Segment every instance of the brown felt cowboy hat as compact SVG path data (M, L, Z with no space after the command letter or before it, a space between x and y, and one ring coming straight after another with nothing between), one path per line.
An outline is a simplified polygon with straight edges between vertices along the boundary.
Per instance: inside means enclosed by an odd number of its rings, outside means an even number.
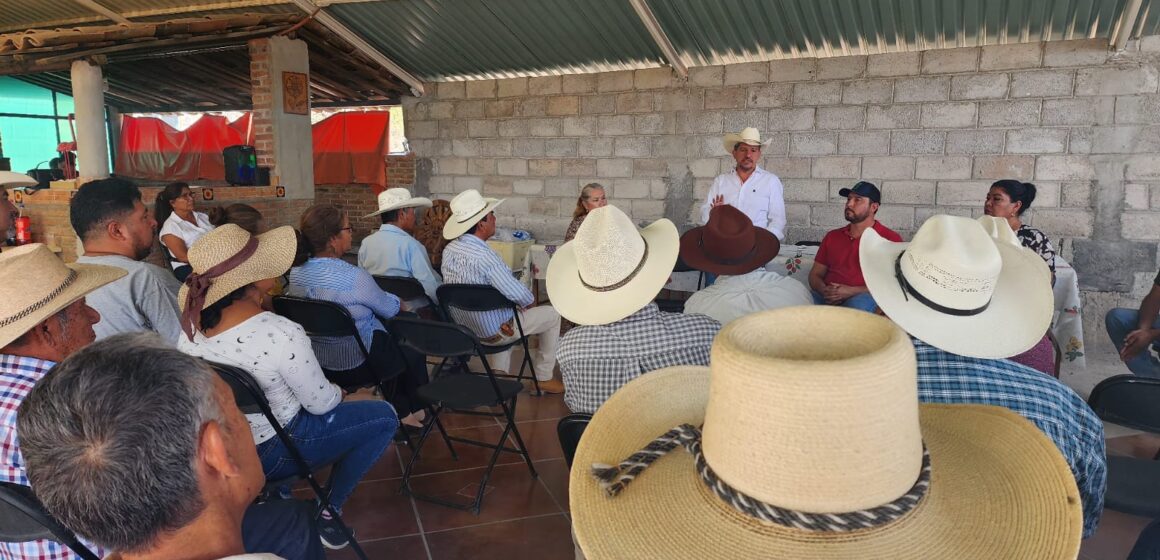
M721 205L712 209L706 225L689 230L680 238L680 258L690 267L715 274L724 275L744 274L763 266L775 257L780 249L780 242L774 234L763 228L755 227L745 214L731 205Z
M751 314L730 323L715 337L710 367L673 367L646 374L626 384L596 411L578 446L570 476L569 495L576 541L589 559L729 559L860 560L993 559L1056 560L1077 558L1082 530L1081 500L1073 474L1053 442L1033 424L1006 408L984 405L918 404L916 355L907 333L885 318L848 309L823 306L800 306Z

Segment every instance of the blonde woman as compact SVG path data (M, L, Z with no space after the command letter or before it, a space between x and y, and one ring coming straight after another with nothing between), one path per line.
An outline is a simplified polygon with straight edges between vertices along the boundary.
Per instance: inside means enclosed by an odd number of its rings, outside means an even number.
M566 232L565 238L565 242L572 240L579 228L590 211L607 205L607 200L604 187L598 183L589 183L583 187L577 201L573 214L573 219Z

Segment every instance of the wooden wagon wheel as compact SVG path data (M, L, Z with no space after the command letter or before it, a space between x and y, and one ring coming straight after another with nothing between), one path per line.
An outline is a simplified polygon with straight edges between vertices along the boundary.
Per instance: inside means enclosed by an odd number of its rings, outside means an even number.
M445 200L439 199L433 201L433 206L424 212L421 224L416 227L415 237L427 250L432 266L437 269L441 269L441 262L443 249L449 241L444 239L442 233L444 225L451 215L450 204Z

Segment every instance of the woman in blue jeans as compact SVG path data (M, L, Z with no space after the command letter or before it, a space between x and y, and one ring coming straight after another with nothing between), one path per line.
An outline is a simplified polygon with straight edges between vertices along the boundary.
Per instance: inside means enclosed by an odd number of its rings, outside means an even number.
M277 278L288 270L297 248L294 230L285 226L255 237L236 225L228 224L207 233L188 252L192 271L178 296L182 309L181 323L186 336L179 338L179 349L211 361L232 365L247 370L263 390L276 419L283 426L313 469L332 463L330 500L339 511L365 473L379 460L398 427L398 419L392 404L381 401L342 402L344 392L325 378L306 334L300 325L262 309L263 298ZM298 473L290 454L262 414L247 415L267 480L278 481ZM324 545L335 550L348 544L338 521L323 511L318 528Z

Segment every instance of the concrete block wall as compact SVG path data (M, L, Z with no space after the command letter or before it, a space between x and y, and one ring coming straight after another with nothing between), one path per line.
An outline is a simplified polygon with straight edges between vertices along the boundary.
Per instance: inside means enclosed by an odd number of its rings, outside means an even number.
M927 217L939 213L980 216L986 191L995 179L1012 178L1035 182L1040 194L1024 221L1045 231L1078 270L1086 297L1089 345L1102 340L1102 312L1112 305L1136 306L1156 268L1155 243L1160 237L1160 43L1148 37L1113 57L1102 40L1037 43L819 59L803 59L692 68L687 81L680 81L666 68L593 74L432 84L429 97L404 99L408 136L417 160L416 190L447 198L470 187L510 200L498 209L501 225L523 227L545 241L562 237L581 185L595 181L606 185L610 201L642 222L668 216L684 229L692 224L714 176L731 170L734 162L721 145L721 134L755 125L768 141L762 166L780 176L785 186L789 241L819 240L825 231L844 224L837 190L858 180L875 181L884 191L880 220L909 238ZM1126 258L1143 249L1150 259Z

